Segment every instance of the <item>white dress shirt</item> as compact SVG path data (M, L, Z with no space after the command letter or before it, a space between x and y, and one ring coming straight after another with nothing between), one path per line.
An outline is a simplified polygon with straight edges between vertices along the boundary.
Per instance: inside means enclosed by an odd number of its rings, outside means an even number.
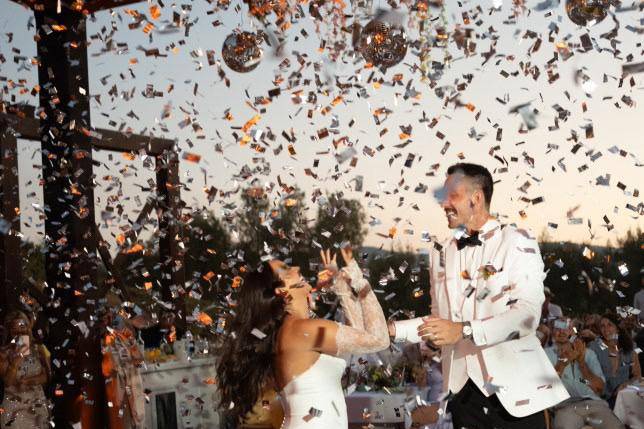
M544 296L543 289L543 266L537 242L525 231L512 226L502 226L497 220L489 219L478 232L482 245L457 249L456 242L466 231L458 229L453 236L442 244L435 244L430 254L431 316L458 322L470 321L473 333L472 340L460 340L452 346L442 346L443 370L446 390L457 393L470 378L486 396L496 394L508 412L517 417L525 416L552 406L569 396L541 346L535 332L539 323ZM396 322L396 341L419 341L416 329L423 321L419 318L410 321Z

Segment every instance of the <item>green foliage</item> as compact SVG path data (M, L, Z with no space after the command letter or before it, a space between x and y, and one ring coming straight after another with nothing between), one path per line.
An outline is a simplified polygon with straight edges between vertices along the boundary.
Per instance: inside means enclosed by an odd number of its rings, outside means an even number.
M567 315L578 315L584 313L602 313L608 309L613 309L617 306L632 305L634 295L639 289L642 268L644 264L644 256L642 249L644 245L644 233L639 229L634 232L629 231L624 238L620 239L618 248L605 248L581 244L545 242L541 244L541 250L548 275L543 283L555 293L554 302L561 306ZM620 266L628 268L628 273L624 276L620 270ZM592 249L592 254L584 255L584 248ZM591 280L590 285L582 273L586 273Z
M425 315L429 313L429 276L426 262L420 260L420 256L408 250L404 252L382 252L373 254L368 261L368 267L370 275L370 283L377 295L387 317L398 311L404 311L410 318L413 314L420 315ZM401 315L397 318L407 318Z
M276 201L270 201L268 195L260 188L249 188L242 194L242 208L237 219L236 224L240 234L240 248L244 250L246 259L251 265L257 264L267 245L271 252L288 255L294 252L298 252L307 247L306 237L308 229L305 214L307 209L304 200L304 193L296 189L284 195Z
M342 242L349 242L356 248L361 248L368 230L365 226L366 215L361 203L357 200L349 199L345 199L342 193L335 193L327 196L325 203L319 206L317 216L317 221L313 229L313 240L320 244L326 248L338 247Z
M186 229L184 236L185 253L184 262L187 281L198 286L198 293L206 299L213 299L217 292L217 281L222 272L227 271L227 254L232 248L231 238L227 231L213 213L201 213L194 217Z

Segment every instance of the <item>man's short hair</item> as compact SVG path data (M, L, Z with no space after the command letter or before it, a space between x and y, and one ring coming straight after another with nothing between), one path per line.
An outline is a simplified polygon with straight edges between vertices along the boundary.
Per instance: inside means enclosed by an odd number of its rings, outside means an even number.
M493 193L493 180L489 171L484 167L480 165L471 163L458 163L448 167L447 174L450 175L457 173L461 173L467 177L479 187L480 187L484 195L486 205L489 209Z

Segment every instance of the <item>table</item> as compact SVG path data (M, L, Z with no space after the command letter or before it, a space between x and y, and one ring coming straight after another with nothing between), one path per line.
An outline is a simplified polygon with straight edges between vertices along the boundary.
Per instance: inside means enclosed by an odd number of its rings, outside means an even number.
M347 414L350 428L354 427L361 427L369 423L379 428L405 428L409 417L405 410L405 402L408 396L403 393L393 393L389 394L385 392L377 391L375 392L355 392L345 397L347 409ZM363 413L366 409L367 413Z
M186 360L177 360L153 364L147 362L147 368L142 369L141 374L144 388L148 394L149 401L146 401L144 428L149 429L195 429L218 428L220 424L220 417L216 410L218 399L217 387L214 383L215 377L215 358L198 358L190 361Z
M620 391L617 396L614 411L615 415L625 424L629 426L633 429L644 429L644 382L641 382L636 385L630 385Z

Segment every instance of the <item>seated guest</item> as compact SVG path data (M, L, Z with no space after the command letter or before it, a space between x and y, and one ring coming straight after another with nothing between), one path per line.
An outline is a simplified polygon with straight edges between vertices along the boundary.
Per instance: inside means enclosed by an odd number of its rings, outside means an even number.
M551 331L548 325L544 323L542 323L537 327L536 334L540 341L542 346L544 349L550 346L552 341L551 340Z
M583 339L586 344L588 344L593 341L600 336L599 323L601 319L601 316L597 314L586 314L583 319L583 327L579 333L579 337Z
M592 350L587 349L585 343L579 337L571 342L572 329L568 319L560 319L555 321L553 329L553 345L545 350L548 357L554 366L569 394L570 398L555 407L554 429L579 429L589 424L596 429L623 428L624 426L612 412L607 402L600 398L605 382L600 363Z
M620 322L616 314L608 313L602 317L599 324L601 335L593 342L589 346L596 354L601 365L606 381L602 397L606 399L612 406L618 392L632 382L637 383L641 376L641 370L637 354L634 350L633 341L629 333L620 328Z
M641 327L636 335L634 339L634 341L636 345L640 350L644 350L644 327ZM639 352L638 354L639 358L640 370L641 372L641 368L644 367L644 352Z
M560 306L552 302L554 295L549 287L545 286L544 291L545 299L542 306L542 313L541 320L543 323L550 324L554 320L563 316L562 310Z
M142 380L139 368L143 361L143 357L138 347L134 334L123 317L114 310L110 310L102 317L106 328L102 341L102 372L105 379L105 396L108 403L108 418L107 427L111 429L136 429L142 427L145 415L145 403Z
M5 325L8 336L7 343L0 348L0 378L3 382L4 388L4 394L0 406L0 427L15 429L45 429L49 427L49 413L48 402L45 396L44 387L48 382L51 372L49 360L49 353L45 346L36 342L32 334L33 320L27 316L24 312L15 310L9 313L5 320Z

